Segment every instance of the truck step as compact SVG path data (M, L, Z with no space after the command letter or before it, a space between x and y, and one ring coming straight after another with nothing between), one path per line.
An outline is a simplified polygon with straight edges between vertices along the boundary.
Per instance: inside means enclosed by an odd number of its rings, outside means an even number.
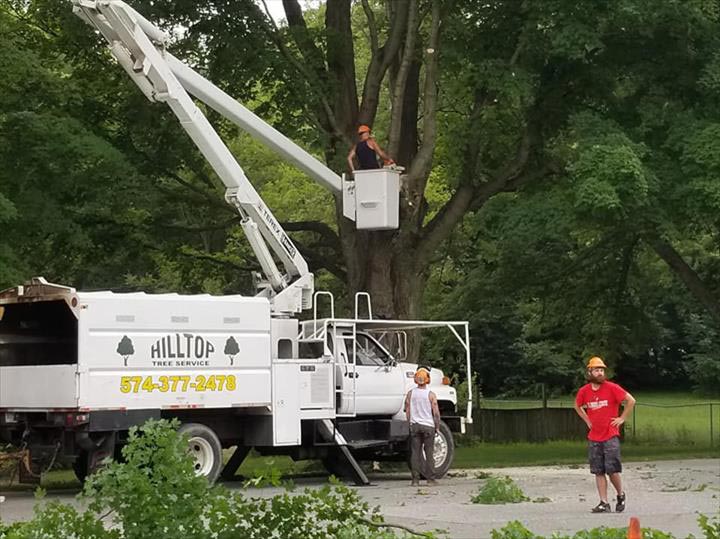
M388 440L359 440L357 441L348 441L348 446L354 449L362 449L366 448L383 446L388 444Z

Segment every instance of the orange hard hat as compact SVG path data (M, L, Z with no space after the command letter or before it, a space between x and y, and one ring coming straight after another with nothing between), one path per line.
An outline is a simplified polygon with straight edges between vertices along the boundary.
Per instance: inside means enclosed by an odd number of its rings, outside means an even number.
M370 132L371 130L369 126L363 124L359 126L357 131L359 135L365 132Z
M422 384L426 384L430 382L430 374L428 370L420 366L417 370L414 376L416 383Z
M607 368L601 357L595 356L589 359L587 366L588 369L595 368Z

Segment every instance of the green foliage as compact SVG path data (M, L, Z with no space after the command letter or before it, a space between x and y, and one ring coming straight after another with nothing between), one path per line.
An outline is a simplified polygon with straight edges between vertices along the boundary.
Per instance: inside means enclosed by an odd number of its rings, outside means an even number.
M246 488L252 487L259 488L270 486L278 487L283 485L282 476L282 471L277 467L272 459L270 459L264 463L263 468L260 468L253 471L252 477L244 482L243 485Z
M176 433L178 422L152 421L130 431L127 444L123 448L123 462L110 462L101 470L88 479L80 498L87 503L87 510L82 511L58 502L38 505L32 520L7 526L0 523L0 539L27 539L56 538L111 539L170 538L197 539L212 537L219 539L283 537L289 539L323 539L329 537L371 539L388 539L397 536L392 529L384 526L382 516L361 499L357 491L336 482L319 489L306 489L301 492L287 492L268 498L249 498L220 486L210 487L205 479L194 475L193 461L187 450L187 440Z
M98 513L112 511L113 521L122 526L124 537L131 539L152 536L160 538L177 536L178 530L185 530L188 537L201 537L204 527L200 519L204 511L203 504L208 502L212 492L204 478L195 476L192 460L187 456L187 442L175 432L178 422L150 421L141 427L130 429L127 445L122 450L124 462L112 462L100 473L90 477L84 488L84 496L90 501L89 510Z
M486 504L494 504L517 503L525 501L529 501L529 499L508 475L504 477L489 477L480 488L478 493L470 498L473 503Z
M709 517L706 515L700 514L698 518L698 525L702 531L706 539L720 539L720 515L717 515Z
M0 539L53 539L57 538L78 539L119 539L123 536L119 530L107 530L103 521L94 514L88 511L82 512L71 506L55 500L35 507L33 519L27 522L14 523L5 529L0 521Z
M601 527L580 531L572 535L554 533L549 539L625 539L627 536L627 528L610 528L602 526ZM491 533L491 539L545 539L545 537L537 535L526 528L518 521L512 521L499 530L493 530ZM646 539L674 539L673 535L654 529L643 528L643 537ZM706 539L712 539L713 535L706 535Z

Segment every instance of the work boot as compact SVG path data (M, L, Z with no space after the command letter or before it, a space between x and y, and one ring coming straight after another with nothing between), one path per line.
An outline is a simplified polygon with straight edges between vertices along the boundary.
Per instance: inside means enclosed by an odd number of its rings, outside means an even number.
M623 492L622 494L617 495L617 501L615 509L616 512L623 512L625 508L626 496L627 495Z
M601 501L598 505L592 508L591 511L593 513L608 513L612 512L610 504L606 502Z

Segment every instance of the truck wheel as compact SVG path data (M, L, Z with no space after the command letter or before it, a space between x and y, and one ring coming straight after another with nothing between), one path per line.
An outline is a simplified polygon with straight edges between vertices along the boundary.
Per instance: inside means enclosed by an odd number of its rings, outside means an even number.
M82 485L88 477L103 467L103 464L106 458L111 457L117 461L120 446L116 443L116 433L108 433L99 440L95 441L97 445L96 449L88 451L84 449L80 450L72 464L73 472Z
M212 429L202 424L196 423L182 424L178 431L180 434L184 434L188 436L189 451L194 461L195 474L206 478L210 484L214 483L220 475L222 468L222 446L219 439Z
M73 471L76 477L83 485L88 475L88 453L85 451L81 451L77 456L75 460L72 464Z
M445 422L441 421L439 431L435 436L433 458L434 458L435 478L441 478L447 473L453 461L455 449L454 444L454 439L451 431Z
M345 469L344 463L340 459L336 454L330 454L321 460L327 472L339 479L345 479L350 476Z

